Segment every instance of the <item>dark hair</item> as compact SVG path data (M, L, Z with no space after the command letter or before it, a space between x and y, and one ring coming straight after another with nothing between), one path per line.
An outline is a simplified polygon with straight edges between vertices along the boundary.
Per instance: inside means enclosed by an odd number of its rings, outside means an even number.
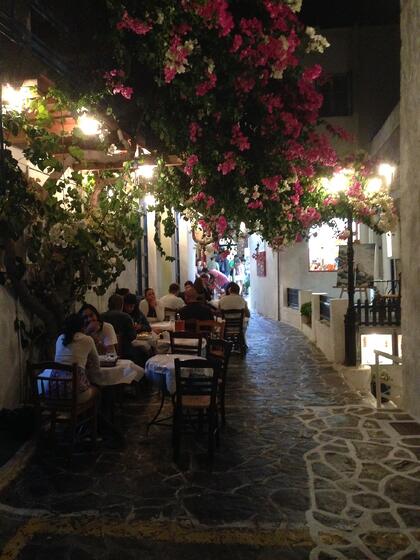
M144 296L146 299L147 294L149 291L153 291L154 293L154 289L150 287L147 287L144 291Z
M192 281L188 280L184 282L184 287L188 286L192 286L195 284Z
M63 345L66 346L72 342L75 334L78 332L82 332L84 323L83 318L80 314L73 313L68 316L65 320L62 335L63 333Z
M230 282L228 286L229 293L239 294L240 292L240 288L238 284L234 282Z
M96 308L92 305L88 303L84 303L80 309L78 313L81 317L83 315L83 311L84 311L87 309L91 310L96 316L99 321L100 319L100 314Z
M130 305L137 304L137 297L135 294L129 293L124 296L124 304Z
M174 294L175 294L180 291L180 286L176 283L171 283L169 286L169 293Z
M124 299L122 295L116 294L112 294L114 295L111 295L108 301L108 306L109 310L121 310L123 306Z
M118 295L120 295L124 297L129 293L129 289L127 288L119 288L114 292Z

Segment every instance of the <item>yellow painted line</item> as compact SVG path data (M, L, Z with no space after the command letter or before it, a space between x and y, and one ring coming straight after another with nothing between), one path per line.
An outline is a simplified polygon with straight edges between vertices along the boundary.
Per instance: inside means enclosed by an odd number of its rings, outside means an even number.
M146 539L158 542L168 542L176 544L192 544L239 545L275 547L286 546L306 546L311 549L314 545L307 528L291 529L280 529L272 531L243 528L222 528L200 529L183 527L174 522L149 522L145 521L119 522L102 518L83 517L58 517L53 518L47 517L40 517L32 518L18 530L16 534L9 540L0 556L0 560L16 560L21 552L34 536L42 534L55 535L66 535L84 537L132 538L138 540Z
M35 451L36 445L35 440L31 440L22 445L22 446L9 461L0 468L0 493L15 479L26 466Z

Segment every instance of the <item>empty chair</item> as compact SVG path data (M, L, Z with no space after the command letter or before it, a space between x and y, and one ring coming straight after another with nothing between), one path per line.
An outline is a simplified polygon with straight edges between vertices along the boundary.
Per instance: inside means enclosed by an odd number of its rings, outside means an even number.
M178 461L182 435L189 428L194 428L194 419L197 418L198 433L202 432L203 422L207 423L208 450L209 460L213 459L215 445L218 443L218 422L217 399L218 370L210 361L197 359L183 360L175 359L176 392L174 403L173 431L172 435L173 441L173 453L174 461Z
M227 340L232 342L234 348L238 348L241 355L245 354L247 349L244 334L243 326L245 309L238 310L234 308L230 310L221 310L222 316L225 321L224 338Z
M82 393L79 392L79 369L77 364L70 365L53 362L43 362L39 363L28 363L27 368L32 390L32 396L38 415L39 423L43 413L47 413L50 421L50 433L54 435L57 423L68 423L70 430L71 451L76 439L78 427L84 424L90 424L93 444L96 444L98 402L99 392L95 389L85 401Z
M228 366L232 348L232 342L220 339L210 339L207 341L206 354L206 358L218 368L218 396L217 401L220 408L222 422L222 426L224 426L226 422L225 417L225 395L227 378Z
M201 355L203 343L203 336L197 333L185 332L180 331L178 332L170 332L171 353L176 354L189 354L198 356Z
M207 320L197 320L196 325L196 331L210 338L214 338L223 339L225 325L225 321Z

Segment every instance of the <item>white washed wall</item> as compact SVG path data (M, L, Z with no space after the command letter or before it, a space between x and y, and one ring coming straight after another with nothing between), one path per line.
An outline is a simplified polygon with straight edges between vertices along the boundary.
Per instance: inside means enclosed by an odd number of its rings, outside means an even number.
M257 267L255 259L251 258L250 268L251 284L251 308L255 311L269 318L275 319L279 319L278 314L278 288L277 265L277 256L268 246L266 249L266 265L267 275L264 277L257 276ZM255 253L257 245L261 240L258 236L252 235L249 239L250 254Z
M22 350L18 336L14 328L14 322L17 317L24 322L29 328L29 322L27 317L19 306L17 307L14 299L4 287L0 285L0 396L0 410L3 408L15 408L21 401L26 364L27 354Z
M420 268L420 222L419 218L420 198L420 96L420 66L419 62L420 44L420 0L405 0L401 2L402 11L401 28L402 49L401 54L401 136L400 153L401 157L400 178L401 208L400 206L401 221L402 297L403 372L405 391L405 406L415 417L420 417L420 346L419 342L420 330L420 303L419 290Z

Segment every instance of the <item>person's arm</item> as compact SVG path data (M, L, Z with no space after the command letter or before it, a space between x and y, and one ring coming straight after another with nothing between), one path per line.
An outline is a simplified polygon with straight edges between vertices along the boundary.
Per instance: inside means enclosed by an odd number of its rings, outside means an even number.
M135 339L137 335L132 318L127 314L127 318L125 319L124 330L124 334L128 341L130 342Z
M147 317L149 306L147 300L143 299L142 301L141 299L139 306L139 310L143 313L145 317Z
M138 322L140 329L139 327L140 332L151 332L151 327L145 315L140 311L139 310Z
M86 369L87 373L92 372L97 373L95 372L99 372L100 368L100 362L98 352L95 344L93 339L90 336L91 345L89 349L88 356L87 355Z
M105 349L105 353L116 353L116 348L118 341L114 328L110 323L103 323L102 329L103 333L103 344Z

